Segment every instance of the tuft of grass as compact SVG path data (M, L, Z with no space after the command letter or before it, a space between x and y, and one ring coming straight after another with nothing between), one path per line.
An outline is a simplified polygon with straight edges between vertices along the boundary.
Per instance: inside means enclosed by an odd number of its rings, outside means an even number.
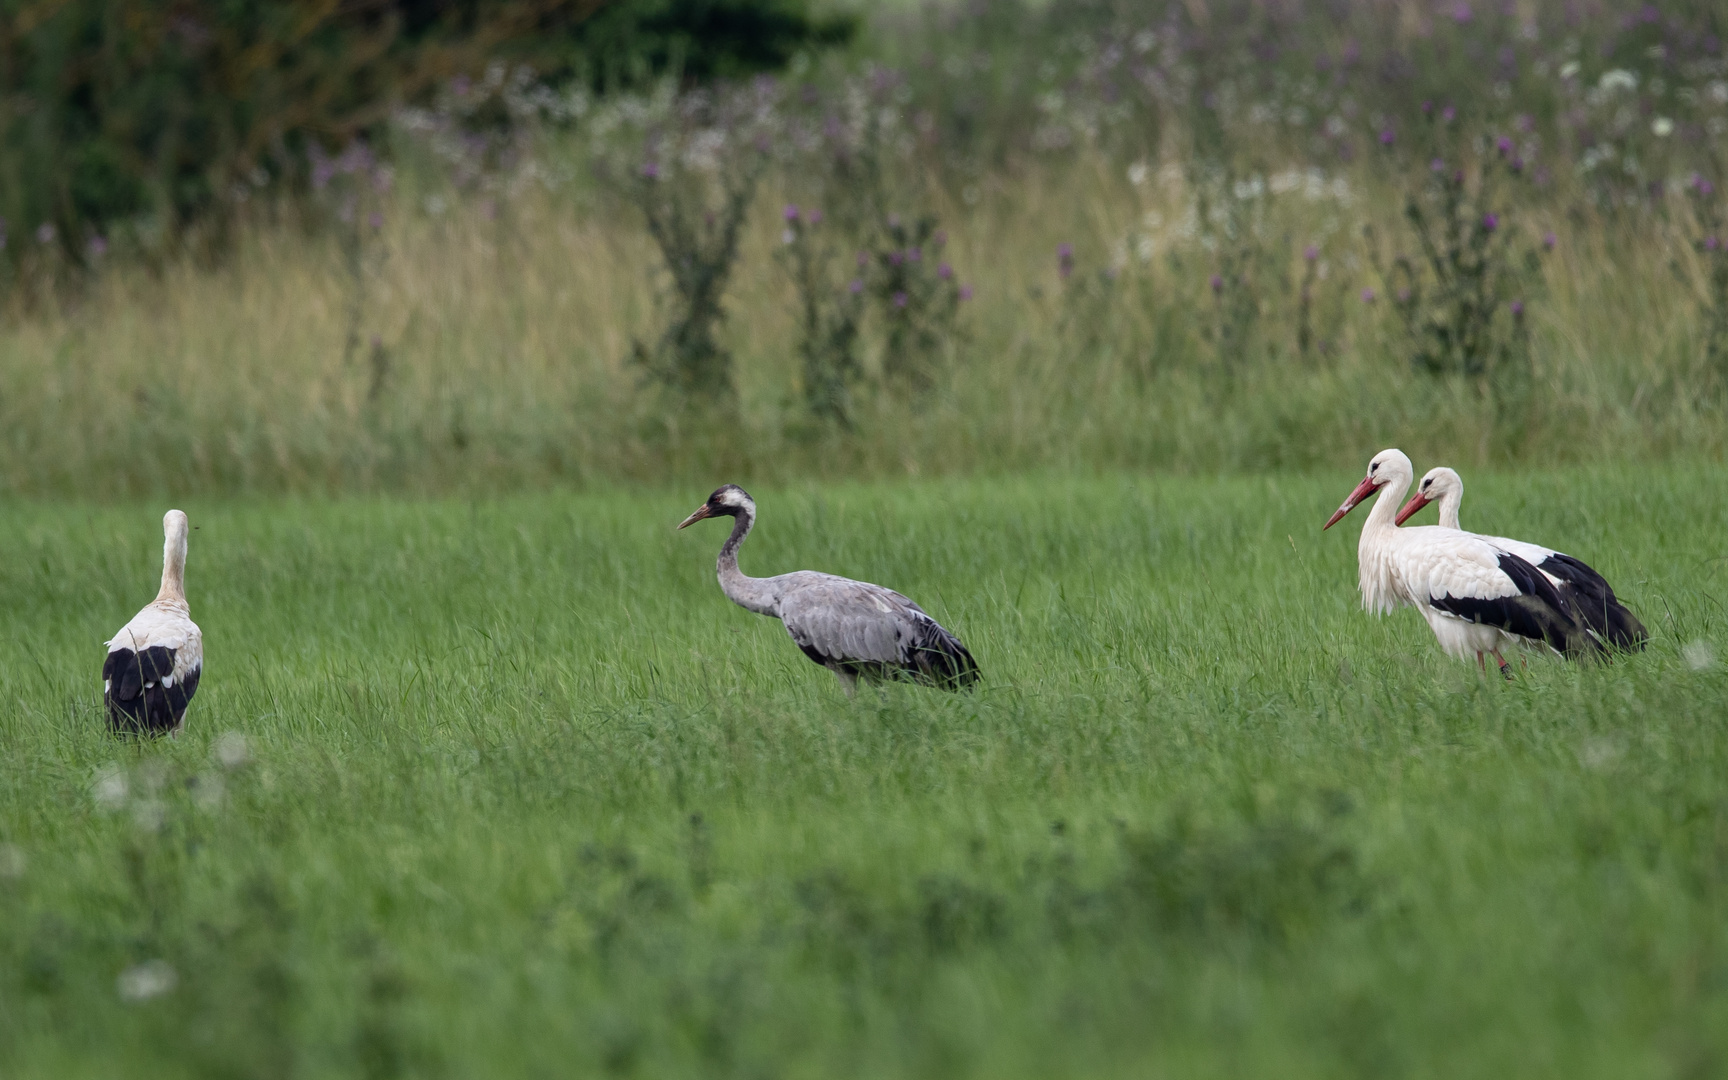
M970 695L891 686L849 700L774 624L728 604L712 578L721 529L671 529L706 489L458 500L193 501L189 593L207 640L207 674L181 740L121 744L104 735L96 679L102 640L154 590L157 509L11 501L0 519L0 599L14 628L0 648L0 1052L9 1076L186 1075L1232 1075L1713 1075L1728 1061L1728 763L1724 535L1728 498L1709 465L1470 474L1473 524L1565 547L1599 567L1654 631L1648 652L1589 667L1538 657L1509 685L1442 658L1413 613L1374 620L1357 607L1353 538L1317 531L1356 472L1234 479L1046 476L943 482L756 487L763 518L742 559L753 574L816 567L902 589L960 635L980 659L986 683Z

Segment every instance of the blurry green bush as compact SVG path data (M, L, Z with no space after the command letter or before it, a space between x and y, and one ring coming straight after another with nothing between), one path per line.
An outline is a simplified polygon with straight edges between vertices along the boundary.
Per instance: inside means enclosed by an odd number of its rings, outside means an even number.
M36 243L0 243L11 260L87 263L117 241L149 253L196 235L206 252L221 248L232 208L274 181L303 181L311 144L342 146L444 81L502 59L553 76L579 76L611 84L681 70L694 77L732 74L778 66L806 43L844 41L853 30L849 19L813 19L802 0L368 0L264 0L254 3L195 0L167 4L142 0L13 0L0 6L0 217L31 234Z

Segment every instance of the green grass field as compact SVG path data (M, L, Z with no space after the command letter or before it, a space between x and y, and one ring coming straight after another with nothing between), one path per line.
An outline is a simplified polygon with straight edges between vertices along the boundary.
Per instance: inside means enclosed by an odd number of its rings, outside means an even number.
M769 621L730 605L712 577L723 524L672 530L708 489L458 501L191 502L190 601L206 636L206 675L182 739L137 745L106 736L99 706L101 642L155 593L163 505L5 504L0 671L0 1061L7 1079L133 1076L1160 1076L1707 1077L1728 1071L1728 675L1727 489L1716 466L1669 465L1518 476L1467 473L1466 525L1563 546L1601 568L1653 631L1649 652L1600 667L1538 658L1510 685L1441 657L1414 612L1379 621L1358 609L1354 520L1318 531L1359 474L1216 480L1119 476L753 490L764 516L741 561L755 575L815 567L904 590L969 643L986 675L971 695L892 687L850 700ZM244 733L248 760L220 762L223 732Z

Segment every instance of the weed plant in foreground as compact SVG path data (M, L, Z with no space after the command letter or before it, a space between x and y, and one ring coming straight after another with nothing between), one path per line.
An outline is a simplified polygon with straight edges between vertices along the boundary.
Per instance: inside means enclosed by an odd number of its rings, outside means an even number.
M973 646L986 682L969 695L890 687L848 700L771 622L735 609L712 579L716 538L673 533L692 491L494 500L195 503L187 589L207 642L207 674L181 740L122 744L105 735L97 677L103 636L155 588L159 509L10 503L1 523L0 597L12 628L0 656L0 1055L9 1077L514 1075L771 1076L1713 1075L1728 1067L1728 629L1727 492L1706 467L1468 476L1477 527L1563 546L1597 565L1652 629L1650 650L1600 667L1537 658L1509 685L1442 658L1412 612L1378 621L1357 609L1354 536L1318 532L1348 475L1210 481L1052 478L753 491L767 512L744 558L751 574L812 566L904 589Z

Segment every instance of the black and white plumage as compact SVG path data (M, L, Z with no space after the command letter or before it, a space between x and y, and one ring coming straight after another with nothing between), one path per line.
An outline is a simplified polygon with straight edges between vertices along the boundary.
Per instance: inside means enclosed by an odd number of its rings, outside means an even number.
M1649 635L1637 617L1619 601L1610 585L1594 569L1577 558L1540 545L1496 536L1484 536L1490 543L1519 556L1545 574L1582 623L1601 640L1620 649L1642 650ZM1458 473L1449 467L1436 467L1424 475L1415 493L1394 520L1400 526L1429 503L1437 502L1440 527L1461 530L1459 518L1464 485Z
M1460 658L1494 656L1504 672L1510 672L1500 649L1511 642L1535 642L1572 658L1601 653L1601 644L1590 635L1549 579L1525 559L1475 534L1437 527L1398 528L1394 520L1399 501L1412 482L1414 468L1404 453L1390 448L1373 457L1366 476L1322 528L1329 528L1370 495L1380 493L1359 539L1359 584L1366 609L1386 614L1404 603L1418 607L1446 653Z
M164 562L159 595L111 638L103 668L104 699L111 727L116 733L178 734L200 679L203 659L201 631L189 616L184 587L184 569L187 552L188 522L185 513L172 509L164 516Z
M717 560L717 576L726 597L748 610L780 619L793 640L810 659L834 672L850 695L860 677L875 679L903 678L948 689L970 686L980 678L977 663L963 644L907 597L881 586L817 572L800 571L764 578L751 578L739 571L736 553L755 522L755 503L741 487L729 484L718 489L677 528L682 529L707 517L731 516L736 522Z

